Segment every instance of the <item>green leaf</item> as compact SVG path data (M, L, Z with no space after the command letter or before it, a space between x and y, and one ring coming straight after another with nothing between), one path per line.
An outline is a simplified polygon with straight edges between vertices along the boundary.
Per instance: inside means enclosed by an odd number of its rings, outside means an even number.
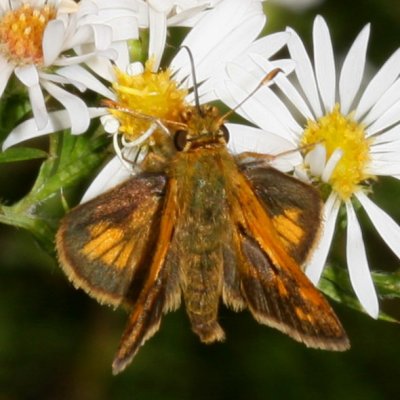
M389 299L400 298L400 271L392 273L380 272L373 272L372 275L375 284L381 298L385 298Z
M325 265L324 272L318 286L325 294L334 300L358 311L365 313L352 288L347 270L339 266ZM400 297L400 277L398 273L381 273L373 272L372 275L379 297L383 299L388 298ZM379 315L379 319L391 322L400 322L392 317L380 311Z
M19 80L12 76L7 85L5 92L2 94L0 104L0 141L3 141L12 129L23 119L31 114L31 109L30 100L26 88Z
M64 189L81 182L100 165L106 156L109 140L105 135L95 136L95 125L91 131L84 135L75 136L68 133L50 134L50 142L49 153L46 160L42 164L35 182L30 192L22 199L11 206L0 206L0 222L19 227L29 230L38 240L44 249L50 253L54 253L54 236L58 225L58 221L65 208L65 200L62 194Z
M18 147L16 148L12 148L8 149L0 154L0 163L20 161L35 159L42 158L46 158L48 154L44 151L39 149L22 147Z

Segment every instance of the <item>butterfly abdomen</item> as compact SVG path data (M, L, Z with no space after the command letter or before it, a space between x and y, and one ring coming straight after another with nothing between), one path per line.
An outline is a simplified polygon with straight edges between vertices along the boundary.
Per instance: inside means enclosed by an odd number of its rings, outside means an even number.
M229 215L227 208L224 167L224 153L219 150L214 152L211 150L206 153L194 151L180 154L177 158L172 172L177 180L178 189L177 193L178 213L172 247L179 250L179 266L181 287L186 309L193 329L203 342L209 343L215 341L224 339L224 334L217 321L219 304L222 292L223 278L223 247L227 240L227 233L229 229Z

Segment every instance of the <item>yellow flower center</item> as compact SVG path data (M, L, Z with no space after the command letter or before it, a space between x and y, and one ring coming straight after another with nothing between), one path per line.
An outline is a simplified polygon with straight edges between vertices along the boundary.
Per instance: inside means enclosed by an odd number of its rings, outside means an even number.
M9 60L18 65L31 64L40 65L43 61L43 55L42 44L44 31L49 21L56 18L56 8L46 5L40 9L34 8L28 4L24 4L17 9L9 11L3 15L0 21L0 52Z
M171 78L171 70L167 70L156 73L152 72L152 61L147 61L144 72L137 75L128 75L119 70L116 70L117 80L113 87L117 95L117 102L121 109L109 109L110 113L120 122L119 132L122 133L127 140L134 140L141 136L152 124L153 120L140 117L139 113L145 116L160 120L168 125L168 122L180 122L180 118L183 111L187 106L185 99L188 90L178 88L178 83ZM132 114L123 111L124 108L132 110Z
M332 112L323 116L316 121L308 120L302 139L302 145L309 145L320 143L325 147L327 161L333 153L338 150L342 151L342 156L336 165L328 181L334 191L344 200L349 199L361 183L372 176L366 173L366 167L370 160L369 152L371 141L366 138L364 128L361 124L353 120L351 115L345 116L341 114L339 105L336 105Z

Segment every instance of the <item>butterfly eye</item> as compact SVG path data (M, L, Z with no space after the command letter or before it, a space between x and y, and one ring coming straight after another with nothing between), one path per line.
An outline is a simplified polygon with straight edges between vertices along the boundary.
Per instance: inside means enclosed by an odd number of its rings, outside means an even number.
M227 144L229 141L230 136L228 128L224 125L221 125L220 128L220 130L224 139Z
M187 143L187 131L183 130L178 130L175 134L174 138L174 142L175 146L178 151L182 151L185 147Z

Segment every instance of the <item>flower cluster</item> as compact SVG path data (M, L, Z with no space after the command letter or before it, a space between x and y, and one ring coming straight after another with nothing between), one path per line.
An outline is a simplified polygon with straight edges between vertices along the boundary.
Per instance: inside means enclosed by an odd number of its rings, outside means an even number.
M371 79L365 75L370 26L366 26L355 39L340 68L336 62L328 26L320 15L315 18L313 33L313 61L298 34L292 29L259 37L266 22L261 0L130 0L83 0L78 3L71 0L1 0L0 5L0 96L4 96L13 76L27 89L33 116L13 128L2 145L5 149L32 138L67 129L73 134L84 134L92 119L100 117L106 133L113 137L115 154L93 181L81 201L86 201L125 180L140 169L140 162L157 142L159 133L169 129L163 122L179 125L180 110L196 102L195 91L201 104L220 99L251 124L228 124L231 136L229 146L232 153L253 152L282 155L270 160L275 167L293 174L318 188L324 197L323 227L320 239L305 267L311 282L318 284L328 257L341 209L346 217L346 256L350 279L355 292L365 311L375 319L379 313L378 299L370 272L360 225L357 216L360 207L364 209L375 228L392 251L400 258L400 226L370 199L371 189L379 176L400 177L400 50L396 51ZM169 28L175 26L191 27L181 46L189 48L193 58L199 84L195 86L186 48L180 48L167 66L162 64ZM147 62L133 58L132 46L141 42L143 32L148 32ZM275 69L280 70L273 82L263 86L235 110L268 73ZM87 104L80 94L86 91L101 96L103 103ZM289 53L289 59L277 59L276 54L285 47ZM62 106L57 107L48 98L52 98Z

